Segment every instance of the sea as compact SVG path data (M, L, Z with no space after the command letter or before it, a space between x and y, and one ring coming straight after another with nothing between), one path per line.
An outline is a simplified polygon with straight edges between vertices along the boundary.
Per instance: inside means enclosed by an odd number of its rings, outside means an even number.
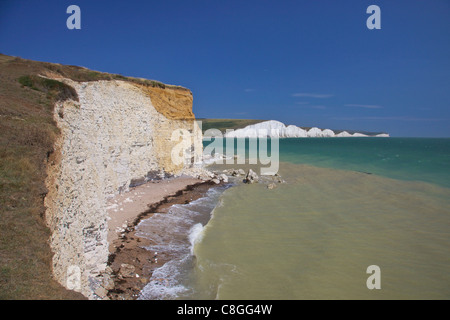
M229 300L370 299L450 299L450 139L426 138L291 138L279 139L279 166L276 179L264 176L258 183L244 184L241 177L230 178L229 183L211 188L204 197L185 205L174 205L167 214L156 214L137 225L138 236L150 238L157 244L146 249L154 252L163 251L174 253L174 258L155 271L150 281L141 292L139 299L225 299ZM215 170L234 168L250 169L250 165L212 165ZM275 188L268 188L269 183L274 183Z

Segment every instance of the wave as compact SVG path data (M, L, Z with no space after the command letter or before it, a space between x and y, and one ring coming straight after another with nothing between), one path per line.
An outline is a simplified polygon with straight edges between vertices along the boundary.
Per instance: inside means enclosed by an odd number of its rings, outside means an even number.
M170 299L175 299L186 294L192 290L188 284L189 273L193 269L195 261L194 249L196 244L202 240L205 226L211 218L211 214L218 203L222 193L232 185L225 185L209 189L204 197L198 199L187 204L177 204L172 206L167 213L156 213L139 223L136 228L136 235L143 238L151 240L152 244L146 247L147 250L154 252L163 252L170 255L173 258L159 268L154 271L149 282L142 290L139 297L140 300Z
M186 267L191 264L192 257L188 254L184 254L180 259L173 259L154 271L149 283L143 288L137 300L158 300L175 299L181 295L187 293L190 289L183 282L184 270L188 269Z
M189 236L190 243L191 245L190 249L191 255L194 255L194 248L196 243L200 241L203 237L203 233L204 227L201 223L197 223L199 224L194 225L191 230Z

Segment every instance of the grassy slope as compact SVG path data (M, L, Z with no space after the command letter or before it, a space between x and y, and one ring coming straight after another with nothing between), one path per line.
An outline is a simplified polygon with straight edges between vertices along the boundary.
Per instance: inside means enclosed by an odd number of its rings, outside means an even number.
M84 299L82 295L65 289L51 278L51 262L52 254L48 245L50 233L45 224L43 200L47 191L45 187L46 163L48 156L53 150L53 143L59 132L53 119L53 106L56 101L67 98L78 99L74 89L58 81L45 79L38 76L49 74L59 77L66 77L75 81L124 80L150 87L163 88L182 88L150 80L125 77L124 76L99 72L80 67L33 61L0 54L0 299Z
M79 294L66 290L51 278L51 252L48 245L49 231L45 225L43 201L46 191L44 183L45 177L45 163L48 153L52 152L52 146L58 130L52 118L53 106L56 99L60 98L59 83L45 83L34 77L46 69L45 64L0 55L0 226L0 299L79 299L84 298ZM63 90L71 90L62 85Z
M213 128L218 129L223 132L227 129L237 129L246 127L246 126L254 124L265 121L266 120L261 120L239 119L211 119L197 118L197 120L202 122L202 130L203 134L206 130Z

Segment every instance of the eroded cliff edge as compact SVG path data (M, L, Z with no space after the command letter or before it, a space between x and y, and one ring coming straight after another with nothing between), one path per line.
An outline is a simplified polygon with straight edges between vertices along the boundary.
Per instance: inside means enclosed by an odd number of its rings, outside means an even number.
M55 143L55 151L50 155L47 168L48 176L46 182L48 193L45 198L46 214L46 221L52 233L50 245L54 254L52 262L54 278L65 287L76 290L91 299L97 298L95 292L103 283L103 278L109 253L107 240L108 220L106 209L106 200L113 195L128 189L131 184L165 174L175 174L192 165L196 158L201 156L201 130L197 127L192 110L192 94L189 90L178 87L153 87L122 80L107 80L80 82L60 77L57 79L75 89L78 99L68 99L57 102L54 111L54 119L61 132ZM172 150L183 141L182 149L191 157L182 163L177 163L172 160ZM172 139L172 133L180 129L188 134L190 139Z

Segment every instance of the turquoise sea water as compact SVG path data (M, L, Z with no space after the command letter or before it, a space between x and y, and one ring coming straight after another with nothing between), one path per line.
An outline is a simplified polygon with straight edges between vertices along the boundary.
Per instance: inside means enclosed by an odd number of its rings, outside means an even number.
M258 184L246 185L236 178L227 186L214 189L204 198L186 206L173 209L174 225L166 230L180 230L176 221L183 221L186 247L182 256L161 268L156 277L168 279L162 289L160 283L149 284L142 292L142 299L338 299L450 299L450 182L450 139L376 138L300 138L280 140L280 162L279 173L286 182L273 189L266 188L270 179ZM375 264L381 269L381 289L368 290L366 283L368 277L367 268ZM226 165L215 169L243 167L238 165Z
M397 179L426 181L440 185L450 187L450 138L336 138L332 139L318 138L310 139L280 139L280 160L288 162L310 164L315 166L368 172Z

